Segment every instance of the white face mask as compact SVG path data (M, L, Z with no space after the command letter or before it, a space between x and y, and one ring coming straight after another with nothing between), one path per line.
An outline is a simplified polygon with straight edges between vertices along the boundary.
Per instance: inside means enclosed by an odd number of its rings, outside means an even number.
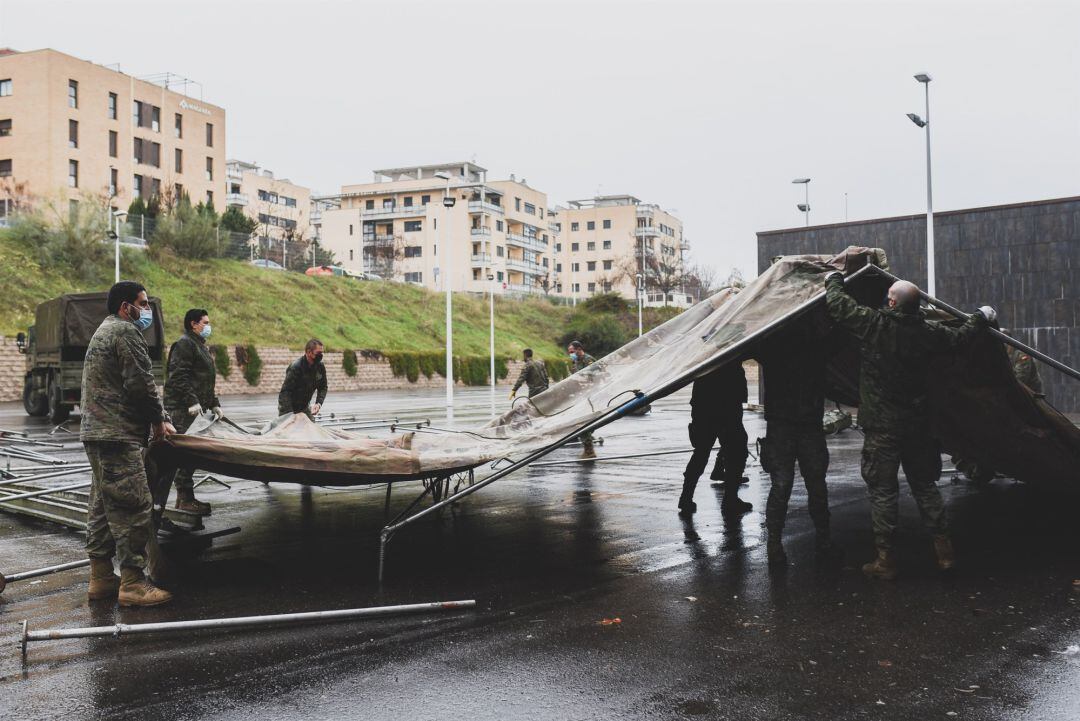
M208 324L204 325L199 334L202 338L206 339L210 337L212 332L210 323L206 323Z

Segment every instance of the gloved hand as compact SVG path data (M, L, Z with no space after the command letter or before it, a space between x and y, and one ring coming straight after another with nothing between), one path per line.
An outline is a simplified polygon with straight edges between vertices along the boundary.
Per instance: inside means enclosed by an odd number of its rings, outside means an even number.
M219 419L223 417L223 412L219 405L214 407L210 409L215 419Z
M826 274L825 279L826 282L835 277L837 277L842 281L844 277L843 273L839 271L833 271Z
M996 322L997 318L997 314L994 308L988 305L984 305L978 309L978 312L982 314L990 324Z
M509 395L509 399L512 400L515 398L516 394L516 390L512 390Z
M311 406L311 413L313 416L318 415L321 409L321 404L316 403Z
M201 404L197 403L187 409L189 416L198 416L202 414L203 410Z

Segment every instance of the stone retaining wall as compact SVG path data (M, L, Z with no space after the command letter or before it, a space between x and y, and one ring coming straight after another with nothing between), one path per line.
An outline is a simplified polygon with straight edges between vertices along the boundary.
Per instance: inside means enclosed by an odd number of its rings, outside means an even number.
M23 384L25 373L25 357L18 350L13 338L0 337L0 401L8 401L21 400Z

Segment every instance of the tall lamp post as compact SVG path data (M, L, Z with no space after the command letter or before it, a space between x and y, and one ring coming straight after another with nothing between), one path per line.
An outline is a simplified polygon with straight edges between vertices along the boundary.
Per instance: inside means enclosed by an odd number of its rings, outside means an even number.
M117 210L112 212L115 227L114 232L115 266L115 282L120 282L120 240L121 222L128 214L124 211Z
M929 84L932 79L928 73L921 73L914 76L916 80L924 85L925 97L925 119L914 113L908 113L907 117L916 125L925 130L926 146L926 179L927 201L926 223L927 267L927 293L931 296L935 296L935 249L933 229L932 192L931 157L930 121L929 104Z
M449 248L452 244L450 227L446 227L447 244L440 244L441 230L436 236L436 243L442 245L444 254L442 263L443 281L445 292L446 360L445 376L446 380L446 403L448 419L453 419L453 390L454 386L453 367L452 295L451 290L451 271L452 253ZM449 209L455 206L455 198L450 195L450 173L440 172L434 176L446 180L446 187L442 203L444 210L442 214L445 227L449 214Z
M494 273L490 273L486 276L489 283L489 349L490 361L489 370L490 378L492 403L494 403L496 381L495 370L495 347L494 324L494 296L495 290L494 281L495 277Z
M810 206L808 198L808 189L811 178L798 178L791 181L794 184L800 184L804 185L805 197L805 202L802 204L797 204L797 208L805 214L805 224L807 228L809 225L809 220Z

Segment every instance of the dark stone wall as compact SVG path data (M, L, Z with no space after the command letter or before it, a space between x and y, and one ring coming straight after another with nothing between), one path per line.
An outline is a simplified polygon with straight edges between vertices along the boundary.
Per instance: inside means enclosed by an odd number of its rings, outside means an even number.
M1074 368L1080 364L1080 197L938 213L934 214L937 296L966 311L987 303L997 308L1001 327L1009 327L1017 338ZM926 288L925 214L831 225L757 233L759 273L777 255L814 253L835 254L850 245L884 248L893 273ZM1049 401L1063 412L1080 413L1080 382L1040 363L1040 370Z

